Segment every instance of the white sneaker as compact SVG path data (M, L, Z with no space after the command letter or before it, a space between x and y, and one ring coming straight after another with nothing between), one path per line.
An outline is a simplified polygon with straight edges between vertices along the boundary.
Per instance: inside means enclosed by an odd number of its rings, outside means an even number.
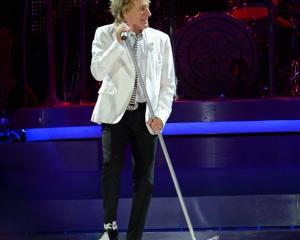
M104 224L104 231L102 235L99 240L118 240L118 230L117 226L116 221L114 221L111 223Z

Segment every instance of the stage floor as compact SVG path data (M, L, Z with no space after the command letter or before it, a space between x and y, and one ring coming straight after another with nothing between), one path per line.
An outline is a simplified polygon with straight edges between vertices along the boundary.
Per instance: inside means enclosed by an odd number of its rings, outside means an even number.
M225 133L216 132L214 127L208 132L170 134L166 136L166 141L177 176L181 186L196 229L197 240L207 240L219 234L221 240L300 240L300 197L300 160L300 131L298 122L300 118L300 98L278 98L272 99L213 101L176 101L168 123L176 125L179 130L185 125L198 123L207 131L207 123L239 125L243 131L237 133L228 130L228 125L224 126ZM25 109L16 112L12 120L12 129L23 130L26 134L25 140L11 144L0 144L0 190L2 198L0 202L0 233L2 228L6 232L28 234L5 237L0 235L0 240L98 240L103 215L101 211L101 187L100 182L102 157L100 130L96 129L96 135L84 135L90 128L94 129L95 125L89 121L93 105L76 106L47 108ZM169 230L185 229L186 225L182 217L171 179L161 150L158 148L156 164L156 184L154 192L153 210L146 229L150 231L145 233L143 240L191 240L189 232L179 231L173 233ZM125 201L120 213L119 229L126 229L127 223L126 219L131 187L130 154L127 153L123 179L121 189L121 196ZM30 133L42 136L34 130L49 130L42 140L30 139ZM55 130L59 133L67 133L71 130L71 137L53 138ZM261 131L248 131L251 124L262 123ZM266 131L275 122L280 124L276 130ZM125 240L125 233L121 232L120 240ZM48 232L39 236L31 234ZM289 129L283 129L283 121ZM215 232L203 231L212 228ZM164 209L163 218L161 210Z
M300 240L300 229L287 229L283 230L278 229L258 230L247 230L237 229L239 230L215 231L197 231L195 232L197 240L259 240ZM99 233L79 233L69 234L53 234L49 235L45 234L41 235L17 236L13 236L1 237L1 240L98 240L100 235ZM143 240L191 240L190 232L183 232L144 232ZM126 233L122 232L121 231L119 240L125 240Z

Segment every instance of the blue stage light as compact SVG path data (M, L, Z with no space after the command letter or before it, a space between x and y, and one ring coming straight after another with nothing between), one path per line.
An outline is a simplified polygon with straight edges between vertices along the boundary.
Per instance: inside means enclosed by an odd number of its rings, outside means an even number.
M300 120L267 120L263 121L236 121L214 122L195 122L173 123L167 123L162 134L174 136L179 135L206 135L229 134L248 134L271 133L283 133L300 132ZM86 139L101 138L101 128L100 124L95 126L60 127L50 128L39 128L25 129L26 135L26 141L44 141L68 139Z

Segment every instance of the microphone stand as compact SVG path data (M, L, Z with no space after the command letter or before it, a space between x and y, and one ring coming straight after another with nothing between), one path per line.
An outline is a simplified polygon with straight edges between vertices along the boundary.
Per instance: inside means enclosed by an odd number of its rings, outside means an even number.
M163 137L161 133L157 133L160 142L167 164L174 184L183 212L186 222L187 222L191 237L194 240L196 240L195 234L191 223L190 218L185 205L179 185L177 179L176 175L165 144ZM123 36L122 39L125 40L127 47L129 50L132 59L134 64L135 69L138 75L138 80L140 84L145 97L146 97L147 104L149 109L151 118L155 118L155 116L152 105L151 105L149 97L146 90L145 84L140 71L138 64L128 37Z
M184 200L182 196L181 190L179 186L175 172L169 155L166 147L165 142L161 133L157 133L166 161L173 181L179 200L184 216L188 226L191 237L192 240L196 240L195 234L193 228ZM129 49L130 55L133 61L135 69L138 75L138 80L140 84L145 97L146 97L147 104L149 109L151 118L155 118L155 114L154 113L153 108L150 102L149 96L148 96L144 81L141 74L138 64L136 59L131 45L126 32L123 33L125 34L121 34L123 41L124 39L128 49ZM216 240L220 238L217 236L215 237L211 238L211 240Z

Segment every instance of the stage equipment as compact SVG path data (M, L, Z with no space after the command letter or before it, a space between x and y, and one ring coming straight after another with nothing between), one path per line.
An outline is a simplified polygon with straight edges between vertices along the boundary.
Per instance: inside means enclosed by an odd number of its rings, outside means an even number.
M176 72L178 79L178 97L185 99L197 99L214 98L222 96L233 98L238 97L250 97L256 95L257 87L255 80L255 75L257 72L257 63L258 59L257 48L257 44L254 37L249 28L244 22L239 20L228 13L203 13L191 18L183 27L178 30L175 39L175 54Z
M266 4L251 4L247 2L249 1L244 0L242 1L232 1L234 2L234 6L230 11L231 15L238 18L238 19L250 21L254 21L258 20L265 19L268 17L268 6L267 8Z
M256 41L260 43L263 42L266 46L269 36L269 21L268 23L269 11L268 6L265 2L265 4L261 3L255 3L257 4L251 3L251 4L244 0L245 1L232 1L235 3L228 12L231 16L235 17L238 20L245 22L249 29L252 33Z
M0 142L7 142L9 138L9 120L5 111L4 110L1 112L0 121Z
M186 221L189 229L190 235L192 240L196 240L196 239L193 227L183 198L182 195L181 191L171 160L167 149L163 138L162 133L158 133L159 143L160 141L161 147L163 152L169 169L174 185L176 192L178 196L181 207ZM146 97L148 107L152 118L156 118L148 95L146 90L145 83L142 77L138 64L131 45L129 39L125 35L121 37L125 41L135 67L135 69L138 75L138 80L140 84L145 97ZM207 240L217 240L220 238L217 236L214 237Z
M300 83L299 66L299 62L297 60L293 60L291 64L291 72L289 81L290 95L293 96L299 96L300 94Z
M289 95L294 96L299 96L300 94L299 89L300 85L299 66L299 62L300 58L299 53L299 35L300 35L298 30L300 26L300 4L298 3L292 3L289 10L289 20L291 24L292 33L291 38L291 50L292 54L291 55L290 72L290 76L288 84L289 84Z

